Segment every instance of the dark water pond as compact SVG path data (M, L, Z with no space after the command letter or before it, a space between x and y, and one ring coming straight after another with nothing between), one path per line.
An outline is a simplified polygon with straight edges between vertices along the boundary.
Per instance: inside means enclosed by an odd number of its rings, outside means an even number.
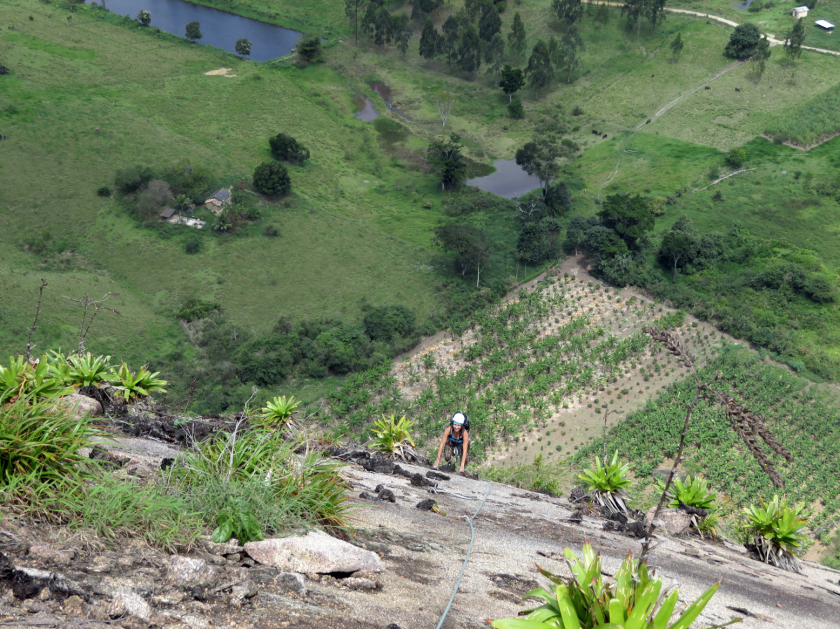
M367 84L378 94L382 97L385 102L387 107L393 112L404 119L409 120L411 119L392 104L392 93L390 88L382 82L372 82Z
M235 41L240 38L248 38L252 43L250 58L257 61L266 61L287 55L293 50L298 40L304 35L300 32L261 22L215 9L180 0L89 0L88 3L104 5L110 12L128 16L134 19L141 10L148 10L151 14L151 26L184 38L186 23L198 20L203 37L198 43L212 46L235 54Z
M354 98L357 108L355 115L356 118L367 122L371 122L379 117L379 114L376 110L371 100L361 94L357 93Z
M746 10L752 4L753 0L745 0L745 2L741 3L736 3L731 6L733 6L741 10Z
M475 178L467 181L468 185L476 186L480 189L509 199L522 196L528 192L539 187L540 183L537 177L528 174L512 160L498 160L494 162L495 172L487 176Z

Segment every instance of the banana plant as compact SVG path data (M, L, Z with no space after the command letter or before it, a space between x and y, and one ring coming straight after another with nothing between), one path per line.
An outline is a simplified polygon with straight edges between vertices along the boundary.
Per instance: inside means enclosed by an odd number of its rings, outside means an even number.
M718 588L720 583L715 583L686 608L676 620L671 621L679 594L678 586L663 588L662 580L655 578L655 571L648 572L646 562L636 563L630 553L624 560L614 578L616 583L604 584L602 575L600 555L594 552L590 544L584 542L581 561L568 547L563 551L572 575L568 580L538 567L538 571L552 583L549 589L540 587L528 592L524 598L538 598L545 602L538 607L519 612L525 618L512 618L495 620L490 624L496 629L628 629L689 629L702 612ZM729 622L707 629L716 629L742 621L737 617Z

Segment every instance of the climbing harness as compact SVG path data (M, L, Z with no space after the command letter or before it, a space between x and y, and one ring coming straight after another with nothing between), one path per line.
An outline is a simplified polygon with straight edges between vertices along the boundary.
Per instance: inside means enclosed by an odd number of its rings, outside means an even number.
M487 499L492 489L492 485L488 484L488 488L484 498L475 513L470 517L463 516L467 521L470 527L471 533L471 538L462 568L455 585L452 595L436 628L437 629L441 628L448 614L456 596L470 556L474 540L474 529L472 521L478 515Z

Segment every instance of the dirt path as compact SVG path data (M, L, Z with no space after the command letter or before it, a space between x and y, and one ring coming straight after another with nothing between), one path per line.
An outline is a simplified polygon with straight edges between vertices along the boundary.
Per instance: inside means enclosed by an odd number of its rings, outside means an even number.
M679 96L667 104L655 113L652 118L654 119L658 118L687 97L695 93L713 81L719 78L745 62L743 61L736 61L718 72L708 79L700 83ZM645 123L641 123L636 128L638 131Z

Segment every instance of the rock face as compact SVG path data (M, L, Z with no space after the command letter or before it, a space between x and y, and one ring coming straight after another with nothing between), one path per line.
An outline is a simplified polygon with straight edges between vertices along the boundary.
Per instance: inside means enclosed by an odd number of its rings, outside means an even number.
M691 526L691 517L686 513L680 509L668 508L663 508L659 513L657 518L654 523L660 533L664 532L670 535L679 535L688 531ZM652 517L656 507L650 509L646 516L648 522Z
M363 570L373 572L382 572L384 568L379 556L374 553L337 539L319 531L313 531L303 536L264 540L245 544L245 550L256 562L274 567L286 572L311 573L351 573Z
M101 405L97 400L78 394L72 394L58 400L58 404L64 407L76 418L83 418L102 414L103 410Z

